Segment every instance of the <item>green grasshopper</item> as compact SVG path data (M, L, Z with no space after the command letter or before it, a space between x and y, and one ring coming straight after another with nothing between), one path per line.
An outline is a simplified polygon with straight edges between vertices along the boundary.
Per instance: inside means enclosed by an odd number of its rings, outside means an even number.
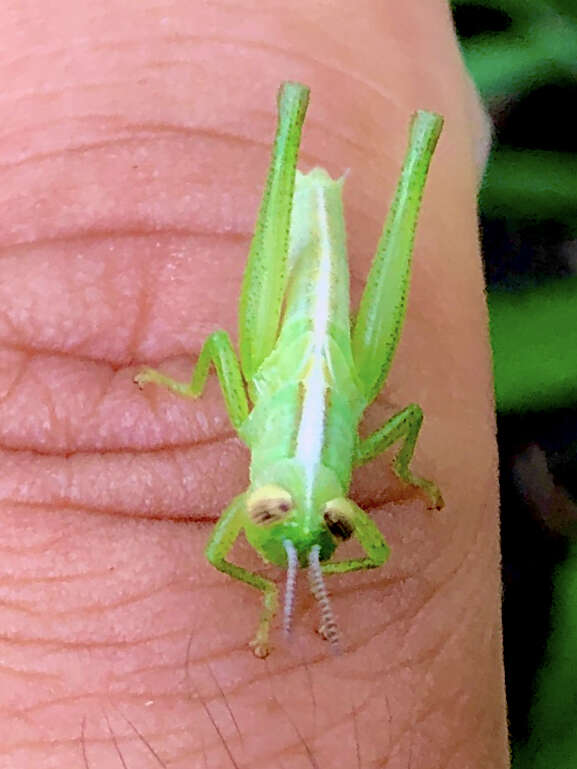
M405 315L415 228L428 169L443 123L441 116L420 110L412 118L408 149L396 193L381 236L352 331L349 313L349 282L342 198L343 179L334 180L320 167L305 175L296 170L301 131L308 103L309 88L288 81L279 88L278 123L270 167L245 270L239 304L239 363L228 333L217 329L204 342L190 383L180 383L155 370L147 368L134 378L140 386L151 381L192 399L202 395L210 366L214 364L231 422L251 451L250 487L232 501L219 518L206 549L207 560L219 570L258 589L263 595L263 612L251 647L258 658L269 654L269 630L278 605L277 584L226 559L241 530L264 560L287 569L283 625L286 633L290 632L298 567L308 567L310 587L320 606L322 635L338 650L340 637L322 575L375 568L385 563L390 550L372 519L347 496L353 468L363 465L397 442L402 442L392 467L401 480L425 492L435 508L443 504L437 485L414 474L409 466L424 415L417 404L407 406L369 436L361 440L357 429L364 411L380 392L391 365ZM344 560L330 560L338 545L355 535L366 556Z

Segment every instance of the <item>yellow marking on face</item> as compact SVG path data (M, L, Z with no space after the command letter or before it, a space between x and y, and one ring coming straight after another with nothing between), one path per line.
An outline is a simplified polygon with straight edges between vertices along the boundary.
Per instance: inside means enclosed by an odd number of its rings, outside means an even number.
M254 523L265 525L276 523L286 518L293 507L293 501L290 493L281 487L273 484L269 484L261 487L252 492L247 499L247 511L249 516Z
M354 520L354 509L352 504L347 498L337 498L330 501L326 504L324 509L323 518L327 527L334 538L343 541L349 539L352 535L354 531L353 518Z

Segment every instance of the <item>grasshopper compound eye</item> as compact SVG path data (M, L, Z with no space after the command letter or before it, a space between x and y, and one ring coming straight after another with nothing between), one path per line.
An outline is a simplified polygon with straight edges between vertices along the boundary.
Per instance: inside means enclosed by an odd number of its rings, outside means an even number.
M249 517L254 523L262 525L268 525L279 522L285 519L293 508L293 501L289 492L279 486L270 484L260 487L250 494L247 500L247 512Z
M327 503L324 509L323 518L328 529L336 540L345 541L351 537L354 531L354 509L349 500L345 498L337 498Z

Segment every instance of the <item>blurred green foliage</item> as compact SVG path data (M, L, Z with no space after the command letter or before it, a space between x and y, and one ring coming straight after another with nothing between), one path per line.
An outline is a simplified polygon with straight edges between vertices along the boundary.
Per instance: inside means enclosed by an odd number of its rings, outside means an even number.
M494 289L488 295L494 363L496 398L501 411L547 410L553 403L558 406L567 406L575 403L577 392L577 276L549 282L535 288L515 292Z
M453 7L457 16L484 9L493 31L476 34L461 40L464 57L483 99L491 111L498 113L531 91L549 82L577 81L577 1L573 0L484 0L475 3L454 0ZM577 302L577 282L557 281L544 290L509 299L502 292L490 297L493 345L494 349L497 402L500 411L552 408L568 403L571 388L577 394L577 351L573 302ZM577 156L567 152L501 145L497 142L490 159L480 195L480 211L488 216L521 222L553 221L564 225L566 239L577 238ZM566 120L571 121L572 104L567 104Z
M499 34L478 35L462 44L467 64L485 101L489 102L510 97L517 98L541 84L565 74L577 75L577 60L575 56L577 9L574 0L488 0L474 3L459 0L453 3L454 8L461 6L475 6L490 9L501 16L503 26L507 27Z
M567 224L567 235L577 236L577 158L566 153L502 147L495 151L490 160L480 194L480 208L486 215L537 221L553 220Z
M543 667L538 676L535 696L531 712L531 732L526 743L518 746L514 754L513 769L572 769L577 766L577 732L575 725L577 710L577 666L575 662L577 634L577 545L573 545L567 558L558 569L555 577L554 606L554 622Z
M550 253L543 257L544 270L530 269L522 276L507 273L500 286L489 286L488 295L498 411L509 414L528 414L577 407L577 152L573 129L569 141L538 143L534 126L526 123L520 133L533 138L529 141L510 133L504 141L500 128L513 107L545 87L569 85L568 94L577 84L577 0L453 0L453 9L466 63L496 124L495 142L480 195L480 210L485 219L502 222L502 230L520 232L524 228L553 227L562 237L560 278L555 276L555 261ZM577 766L577 663L577 544L571 544L568 557L559 567L554 578L550 636L547 642L545 661L536 679L530 712L528 737L513 744L514 769L570 769ZM568 124L572 124L573 102L568 98L557 113L539 112L524 118L547 128L549 138L557 132L568 134ZM514 263L516 258L502 253L495 258Z

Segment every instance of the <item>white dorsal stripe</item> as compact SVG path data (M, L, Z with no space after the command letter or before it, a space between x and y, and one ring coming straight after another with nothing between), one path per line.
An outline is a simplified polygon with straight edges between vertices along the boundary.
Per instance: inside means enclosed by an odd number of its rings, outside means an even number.
M304 466L307 486L307 496L310 498L316 472L321 460L324 438L325 412L327 382L326 377L328 350L327 341L330 317L332 264L329 226L327 214L324 187L320 184L316 189L315 213L317 218L320 251L317 271L311 293L314 298L312 313L313 320L311 346L308 352L309 364L303 383L303 398L301 415L296 444L296 458L300 460Z

